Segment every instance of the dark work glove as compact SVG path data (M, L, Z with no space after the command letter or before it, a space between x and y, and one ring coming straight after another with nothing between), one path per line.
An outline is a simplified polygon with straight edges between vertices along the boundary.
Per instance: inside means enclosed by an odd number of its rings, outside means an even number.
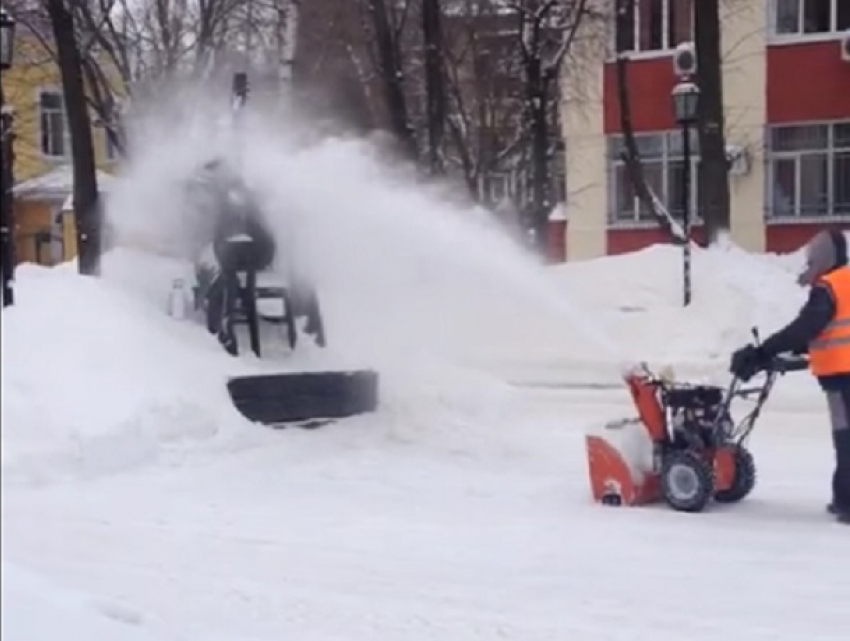
M759 347L752 345L747 345L733 353L730 364L730 373L746 382L758 373L762 369L766 366L768 359L767 355Z

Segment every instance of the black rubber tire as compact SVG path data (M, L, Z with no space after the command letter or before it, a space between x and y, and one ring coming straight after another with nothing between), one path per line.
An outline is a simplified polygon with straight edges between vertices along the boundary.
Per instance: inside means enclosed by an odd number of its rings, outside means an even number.
M756 483L757 475L755 463L753 456L747 449L742 446L737 446L734 454L735 464L735 474L732 486L726 490L717 491L714 496L715 500L720 503L734 503L739 501L746 497L754 488Z
M663 499L674 510L684 512L701 512L711 499L714 493L714 475L712 467L704 460L688 451L680 450L673 450L664 455L661 470L661 490ZM684 490L681 485L685 478L693 486Z
M229 380L227 386L233 403L237 410L250 421L272 426L280 426L307 421L337 419L375 411L378 406L378 376L376 372L365 370L351 371L293 373L237 377Z

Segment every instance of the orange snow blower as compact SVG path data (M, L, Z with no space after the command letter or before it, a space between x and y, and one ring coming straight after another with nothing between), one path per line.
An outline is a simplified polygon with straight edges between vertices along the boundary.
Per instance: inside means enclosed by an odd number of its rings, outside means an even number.
M739 502L752 491L756 480L756 467L746 442L778 376L787 372L806 368L808 362L803 358L781 357L773 360L764 370L765 376L761 384L746 388L740 379L734 377L728 388L674 382L665 377L655 375L644 365L623 375L640 417L606 423L601 432L585 436L593 499L607 505L638 505L663 500L674 510L686 512L701 512L712 499L721 503ZM736 400L754 397L754 408L736 425L731 413L731 403Z

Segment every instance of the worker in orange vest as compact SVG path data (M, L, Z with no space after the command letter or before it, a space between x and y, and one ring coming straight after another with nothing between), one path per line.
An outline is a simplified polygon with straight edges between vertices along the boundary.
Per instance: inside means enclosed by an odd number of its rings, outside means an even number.
M798 279L799 284L811 288L806 302L794 320L759 345L749 345L735 352L731 360L730 371L746 381L758 372L768 367L772 359L783 353L807 354L811 373L816 377L826 396L831 421L836 461L832 482L832 499L827 508L840 522L850 523L850 273L847 238L840 229L818 232L809 242L806 248L806 267Z

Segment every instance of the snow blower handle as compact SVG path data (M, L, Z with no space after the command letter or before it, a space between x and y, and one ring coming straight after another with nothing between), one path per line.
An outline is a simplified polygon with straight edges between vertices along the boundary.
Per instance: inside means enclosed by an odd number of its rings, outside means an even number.
M765 369L768 371L783 374L790 372L800 371L808 368L808 358L795 354L790 355L778 355L772 358L769 364ZM753 337L755 346L759 348L762 344L759 332L757 327L752 327L751 330Z
M751 389L741 389L744 382L738 375L734 375L729 383L725 397L724 410L728 411L734 398L739 397L745 397L759 390ZM757 327L754 326L750 328L753 336L754 345L758 348L761 344L760 335Z
M781 374L785 374L791 372L802 371L808 369L809 365L808 358L800 355L795 355L780 355L775 357L772 361L772 369Z

